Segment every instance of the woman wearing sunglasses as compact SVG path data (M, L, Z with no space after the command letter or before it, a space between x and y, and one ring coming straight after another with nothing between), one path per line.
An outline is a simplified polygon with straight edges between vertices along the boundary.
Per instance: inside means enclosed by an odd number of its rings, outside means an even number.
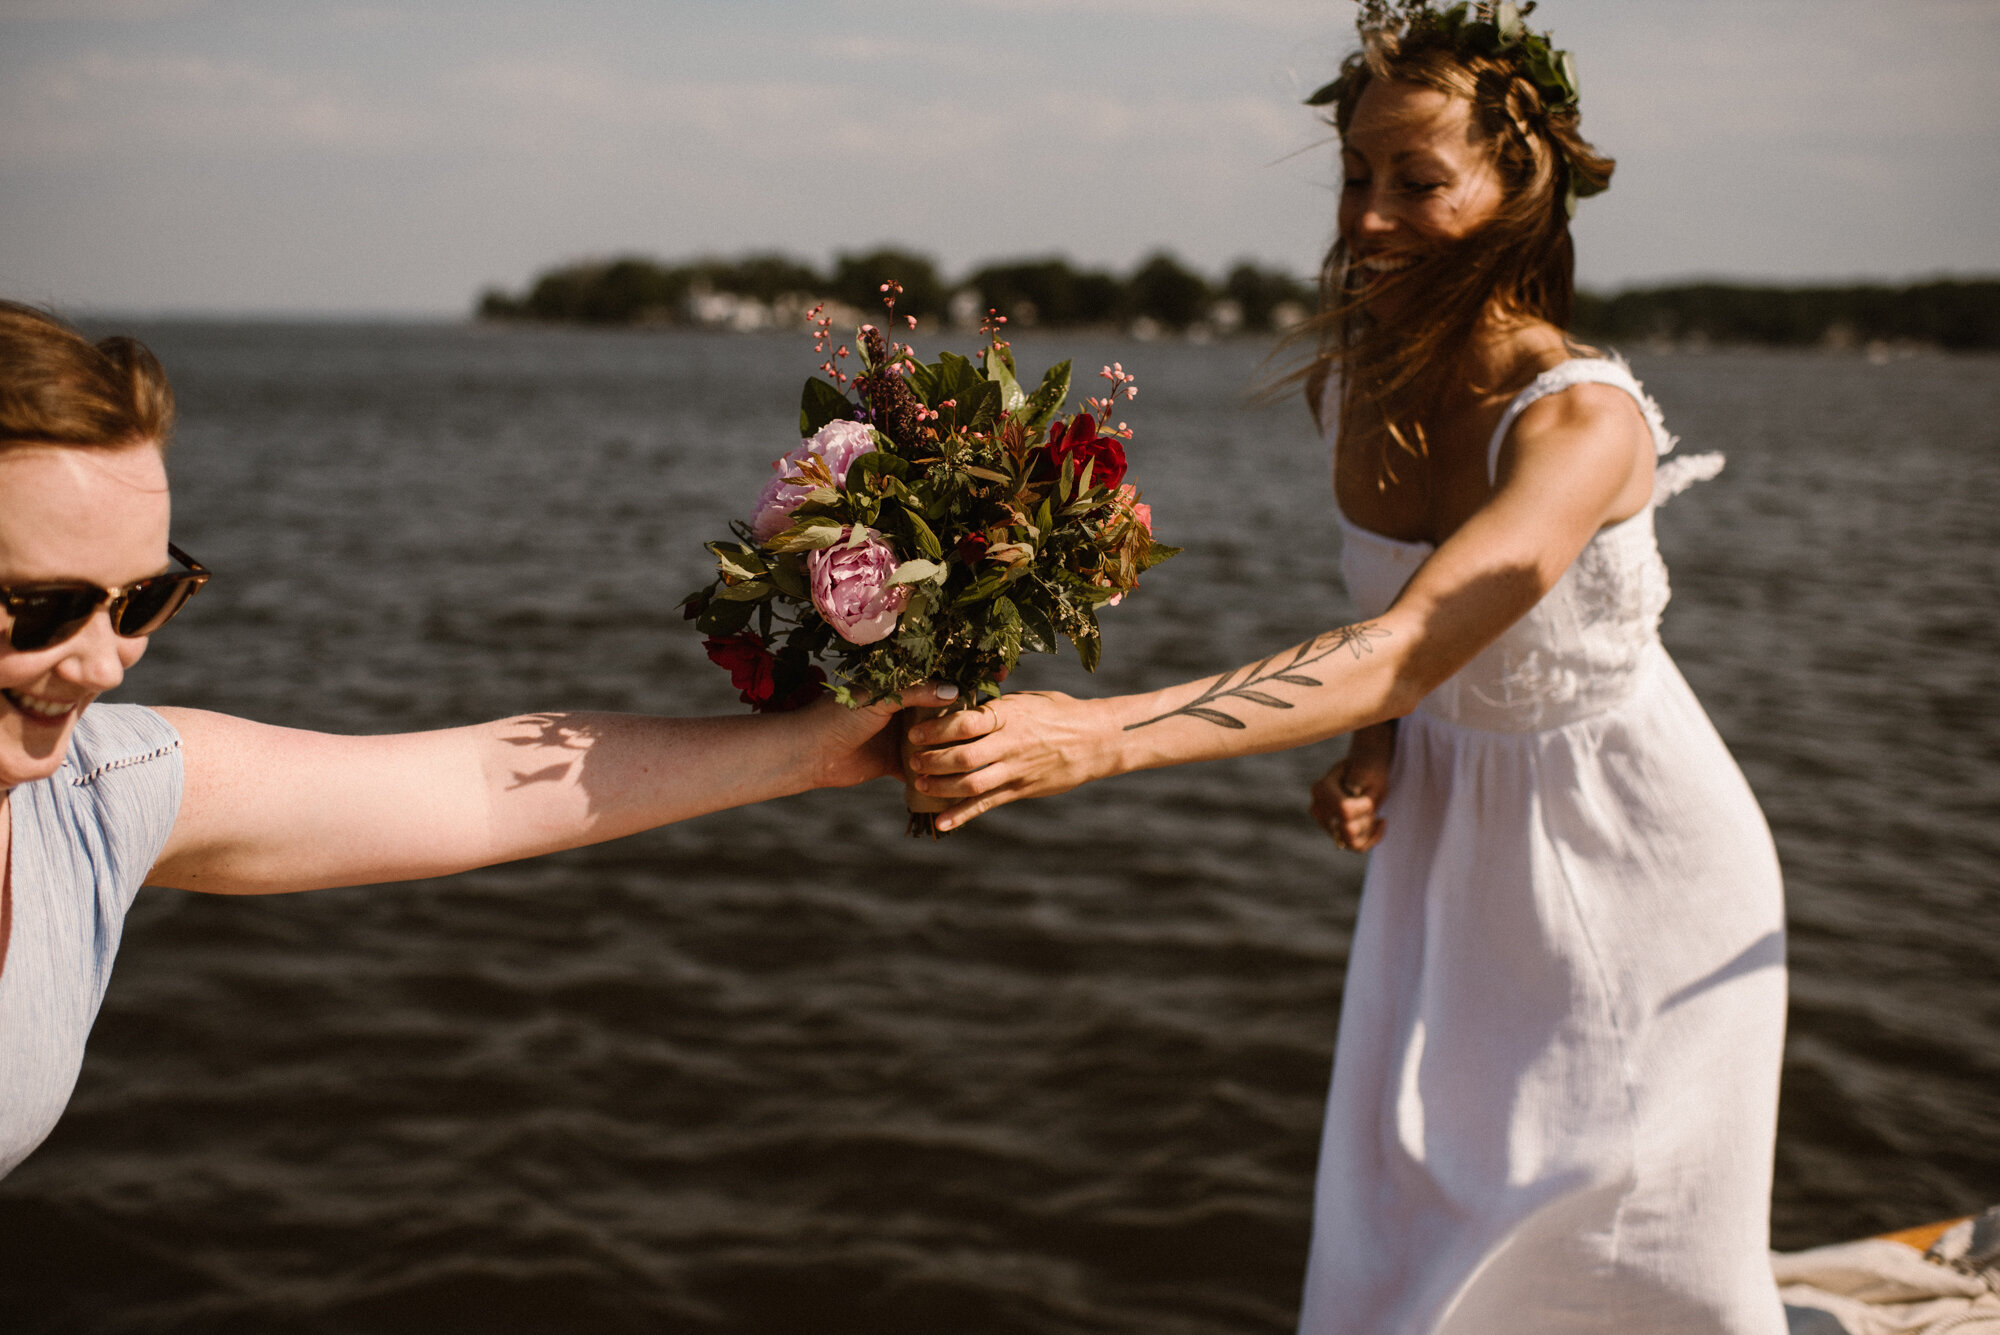
M259 894L435 876L605 840L733 805L898 773L886 704L851 712L828 701L795 714L699 719L551 713L429 733L351 738L285 729L202 711L92 703L120 683L157 632L211 576L169 540L170 502L163 454L173 423L173 397L157 360L133 339L86 340L37 310L0 301L0 1176L26 1156L51 1130L72 1090L129 907L142 883L227 894ZM907 704L942 704L948 689L908 693Z

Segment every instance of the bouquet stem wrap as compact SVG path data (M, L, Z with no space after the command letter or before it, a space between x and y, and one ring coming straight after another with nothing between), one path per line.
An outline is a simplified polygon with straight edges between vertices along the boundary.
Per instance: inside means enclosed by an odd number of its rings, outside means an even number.
M906 775L910 773L911 760L915 753L925 748L914 745L909 738L909 729L915 723L949 714L979 708L979 703L976 692L965 692L948 706L906 709L898 715L898 721L902 764ZM938 838L934 817L952 805L952 800L924 794L906 779L904 790L906 808L910 814L908 832L912 835L928 835Z

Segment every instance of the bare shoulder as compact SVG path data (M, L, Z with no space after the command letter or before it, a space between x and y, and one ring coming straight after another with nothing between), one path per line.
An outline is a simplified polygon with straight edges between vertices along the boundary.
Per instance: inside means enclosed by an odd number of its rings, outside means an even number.
M180 733L187 784L187 801L197 804L239 801L244 790L282 773L290 774L294 783L306 781L314 767L336 759L343 747L361 740L267 724L213 711L176 707L161 707L156 710Z
M238 727L255 727L248 721L206 710L174 706L154 706L154 711L171 723L184 740L205 740Z
M1542 396L1522 410L1515 423L1513 434L1521 440L1576 434L1608 436L1615 441L1651 443L1650 429L1633 395L1618 386L1588 380Z
M1635 472L1649 474L1654 453L1652 433L1637 403L1627 391L1609 383L1582 382L1543 396L1521 410L1500 457L1501 473L1507 473L1509 462L1526 463L1532 460L1609 470L1622 477Z
M1585 381L1543 396L1522 410L1502 447L1495 474L1499 491L1524 489L1530 494L1563 495L1593 516L1595 525L1614 523L1636 514L1651 498L1655 449L1651 430L1633 396L1617 386Z
M181 736L184 751L198 762L220 755L257 749L287 740L313 739L317 734L260 723L251 720L207 710L162 705L155 710L172 725Z

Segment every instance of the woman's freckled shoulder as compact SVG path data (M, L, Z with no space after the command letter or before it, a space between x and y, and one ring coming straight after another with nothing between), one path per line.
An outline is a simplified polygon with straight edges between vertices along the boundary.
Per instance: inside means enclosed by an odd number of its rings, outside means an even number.
M1643 416L1630 394L1616 386L1586 381L1546 395L1524 408L1517 419L1512 434L1519 444L1529 446L1587 439L1622 445L1643 436L1650 442L1650 433Z

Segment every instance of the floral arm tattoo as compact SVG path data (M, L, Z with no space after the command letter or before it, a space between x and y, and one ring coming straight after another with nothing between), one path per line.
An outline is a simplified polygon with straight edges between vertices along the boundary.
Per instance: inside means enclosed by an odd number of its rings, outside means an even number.
M1158 716L1129 725L1123 730L1130 731L1181 716L1196 718L1225 728L1242 729L1248 725L1219 705L1234 699L1272 709L1290 709L1296 706L1262 688L1276 684L1306 687L1319 687L1323 681L1301 671L1346 649L1356 659L1374 652L1373 641L1388 637L1392 633L1369 622L1335 628L1304 644L1241 669L1226 673L1190 702Z

